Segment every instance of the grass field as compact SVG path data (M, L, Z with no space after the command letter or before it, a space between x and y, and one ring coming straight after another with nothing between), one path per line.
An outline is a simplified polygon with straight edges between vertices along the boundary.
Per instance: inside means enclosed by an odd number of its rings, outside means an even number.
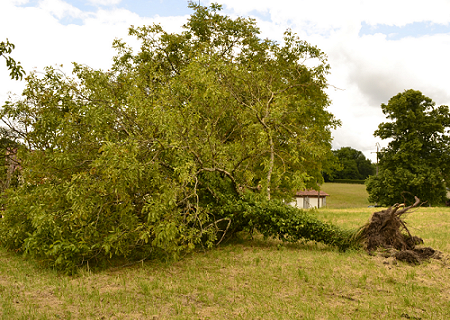
M314 243L283 244L276 240L248 239L244 235L233 243L229 243L210 251L193 253L176 262L167 263L151 262L94 273L85 269L76 277L65 276L41 267L34 262L0 249L0 319L340 319L450 319L450 262L446 253L450 252L450 208L421 208L407 215L408 226L413 233L425 239L425 245L444 251L444 258L413 266L376 256L370 256L363 251L339 252L332 248ZM356 207L352 206L361 195L338 196L338 191L353 190L354 185L342 185L332 192L333 185L324 185L323 190L331 194L329 206L316 211L318 217L346 228L356 228L367 222L375 208L368 208L366 204ZM349 208L343 208L344 203L349 203Z
M353 184L331 183L324 183L321 188L321 190L331 195L327 199L327 207L335 209L344 208L352 208L367 207L371 204L368 201L368 194L365 185L359 184Z

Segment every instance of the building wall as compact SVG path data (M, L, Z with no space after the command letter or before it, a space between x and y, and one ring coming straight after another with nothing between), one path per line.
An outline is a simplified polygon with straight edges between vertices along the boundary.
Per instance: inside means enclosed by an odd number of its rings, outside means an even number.
M299 208L307 209L315 207L322 207L326 206L326 197L321 197L320 199L317 197L310 197L306 196L304 197L296 197L293 202L288 203L292 206Z

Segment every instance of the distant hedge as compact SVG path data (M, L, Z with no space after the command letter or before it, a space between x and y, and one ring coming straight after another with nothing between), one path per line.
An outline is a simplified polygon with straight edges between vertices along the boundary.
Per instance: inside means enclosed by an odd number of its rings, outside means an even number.
M333 181L329 181L327 182L334 183L341 183L358 184L364 184L365 182L365 180L361 180L345 179L334 179Z

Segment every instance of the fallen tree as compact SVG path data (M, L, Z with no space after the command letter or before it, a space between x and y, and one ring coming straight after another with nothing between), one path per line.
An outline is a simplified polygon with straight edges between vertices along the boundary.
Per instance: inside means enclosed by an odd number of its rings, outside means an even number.
M332 226L297 212L292 214L283 208L297 190L317 187L322 180L321 172L330 163L332 130L340 124L327 109L330 103L326 92L329 69L325 54L287 30L282 42L261 39L255 21L249 18L231 18L220 14L221 6L212 3L209 8L189 2L193 12L180 33L168 33L159 25L131 27L129 32L141 45L136 51L120 39L113 42L117 53L108 71L97 70L75 63L71 76L52 68L46 68L45 73L30 73L21 100L6 103L0 110L0 121L18 137L17 158L20 163L20 184L16 187L7 189L1 198L0 246L29 255L55 268L71 272L84 265L109 265L114 259L132 261L177 257L198 247L210 248L232 236L234 230L254 229L270 236L276 235L288 240L302 238L334 244L345 244L339 231ZM265 210L265 202L270 200L278 204ZM262 203L255 204L246 198L252 197Z
M440 258L440 252L430 247L415 247L424 243L422 238L412 235L408 229L405 221L401 218L413 208L420 206L421 202L416 195L414 204L406 207L404 203L394 205L385 210L380 211L373 214L370 221L359 230L357 237L364 246L367 251L372 254L378 249L385 249L383 252L385 257L394 257L398 260L407 262L413 264L418 264L422 261L432 258Z

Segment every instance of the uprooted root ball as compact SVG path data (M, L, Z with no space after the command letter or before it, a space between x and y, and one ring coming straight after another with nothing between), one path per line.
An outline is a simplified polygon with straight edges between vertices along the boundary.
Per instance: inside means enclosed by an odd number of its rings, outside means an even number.
M414 205L406 207L402 204L397 204L387 209L373 214L369 223L360 229L359 235L366 248L370 253L380 248L384 249L388 249L389 255L394 257L398 260L407 262L413 264L418 264L422 261L432 258L440 258L440 252L430 248L416 248L416 245L423 244L423 240L416 236L412 236L401 217L411 209L420 205L420 199L416 196ZM403 209L399 210L402 206Z

